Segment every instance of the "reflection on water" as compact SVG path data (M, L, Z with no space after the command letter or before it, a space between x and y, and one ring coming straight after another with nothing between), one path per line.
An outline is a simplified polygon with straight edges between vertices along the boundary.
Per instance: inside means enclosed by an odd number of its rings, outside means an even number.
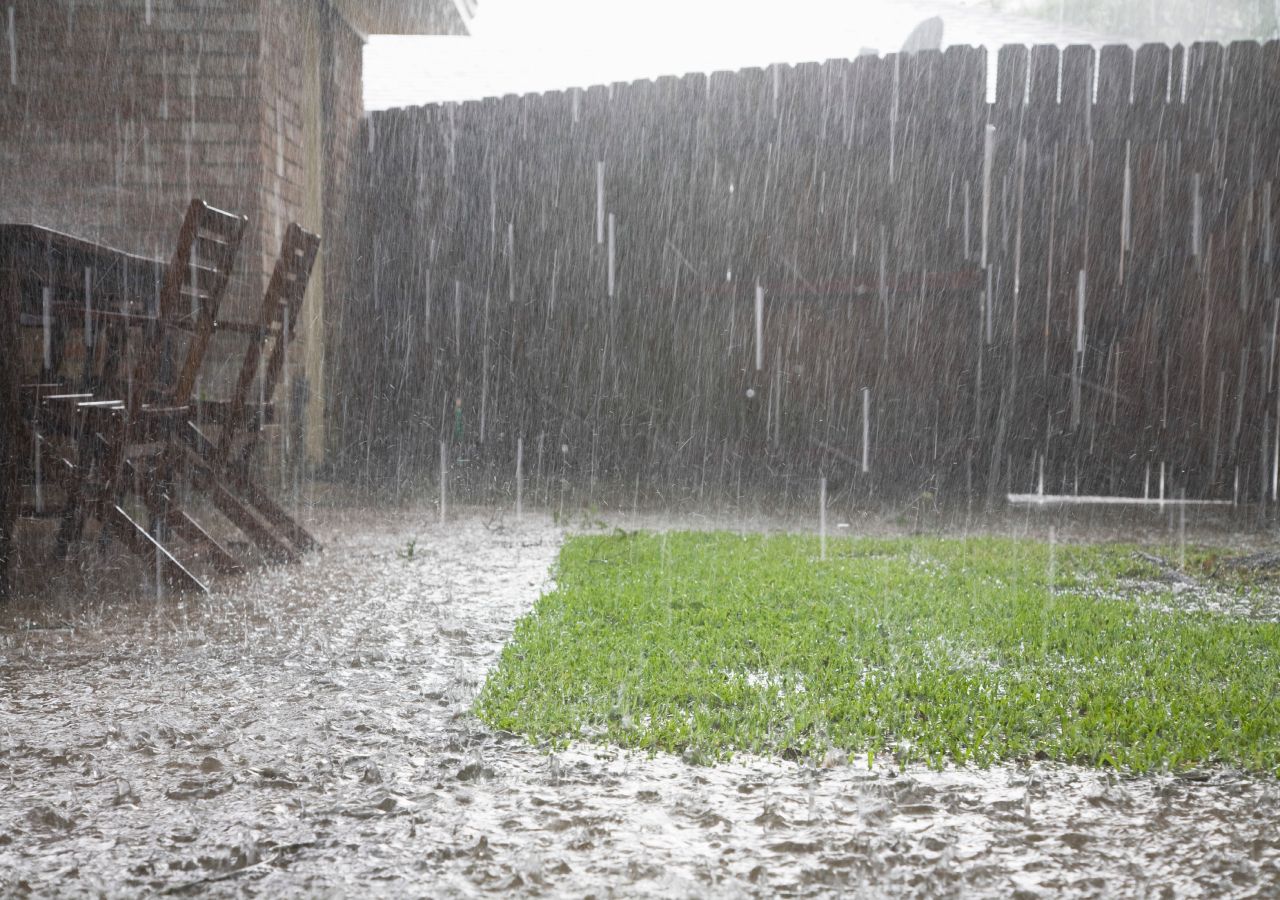
M542 588L563 532L530 514L517 526L472 517L441 527L434 512L325 513L326 553L228 586L209 601L85 602L76 615L37 618L10 612L0 624L0 894L233 893L263 895L519 892L727 895L789 893L1142 893L1167 888L1177 895L1267 892L1280 884L1280 791L1275 781L1219 771L1197 778L1132 778L1056 765L1006 766L985 771L867 770L832 753L821 767L753 758L711 768L585 745L554 756L481 726L468 708L513 624Z

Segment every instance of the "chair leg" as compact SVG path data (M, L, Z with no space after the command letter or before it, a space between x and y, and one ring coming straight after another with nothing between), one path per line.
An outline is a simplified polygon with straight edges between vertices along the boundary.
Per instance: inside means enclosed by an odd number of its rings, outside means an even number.
M207 555L214 566L223 574L243 574L245 570L243 565L215 539L194 519L178 506L160 484L153 484L144 492L143 499L151 519L151 533L157 535L162 531L170 530L188 544L196 547ZM128 463L128 475L136 478L136 473L131 463Z
M56 535L54 555L56 560L64 560L69 554L71 546L81 540L86 517L84 505L79 490L69 486L67 490L67 500L60 516L59 528Z
M117 505L111 505L104 510L104 530L110 530L119 536L128 548L136 554L155 563L157 572L162 573L169 585L180 590L188 590L208 594L208 588L188 570L152 535Z
M0 470L0 601L7 599L11 592L10 574L13 543L12 532L16 519L16 496L11 496L4 473Z
M210 535L190 516L182 510L174 508L170 510L166 518L167 525L188 543L201 547L209 556L213 565L223 574L239 575L245 573L245 567L228 551Z
M201 463L192 461L193 485L207 495L224 515L253 541L265 555L272 559L291 563L299 560L299 555L283 541L271 533L245 504L225 487L208 467Z
M240 489L251 506L271 524L281 531L300 552L308 552L321 549L320 543L303 527L277 504L253 481L245 473L241 472L233 476L233 483Z

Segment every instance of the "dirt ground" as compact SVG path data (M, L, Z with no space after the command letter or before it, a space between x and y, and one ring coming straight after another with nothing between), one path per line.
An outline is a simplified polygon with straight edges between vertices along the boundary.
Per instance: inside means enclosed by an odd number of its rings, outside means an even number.
M824 767L748 757L715 768L583 744L555 754L484 727L470 712L471 702L517 619L545 587L564 529L545 515L463 513L443 527L432 509L378 512L328 508L311 514L326 549L301 563L219 583L210 598L107 597L88 590L0 609L0 895L119 895L150 893L254 896L531 894L695 896L784 895L1064 895L1247 896L1280 894L1280 782L1219 769L1187 777L1134 777L1045 763L970 770L893 769L829 759ZM684 526L760 527L744 520L680 517ZM1045 523L1014 517L999 530L1036 529ZM670 525L666 517L640 517L624 527Z

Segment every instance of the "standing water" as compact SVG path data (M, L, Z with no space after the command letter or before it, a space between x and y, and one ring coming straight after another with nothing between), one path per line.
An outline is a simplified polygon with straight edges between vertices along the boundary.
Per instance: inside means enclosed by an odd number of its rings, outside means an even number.
M511 529L463 512L436 526L430 509L322 511L310 522L327 551L223 589L210 600L57 601L0 618L0 773L0 893L68 896L180 893L240 896L597 893L604 887L630 895L858 894L881 889L910 895L1139 894L1156 884L1176 895L1266 892L1280 873L1280 796L1270 782L1229 772L1116 778L1113 772L1035 761L978 769L856 764L835 753L811 764L741 755L715 766L581 742L555 748L484 727L469 710L520 616L544 590L563 532L540 514Z

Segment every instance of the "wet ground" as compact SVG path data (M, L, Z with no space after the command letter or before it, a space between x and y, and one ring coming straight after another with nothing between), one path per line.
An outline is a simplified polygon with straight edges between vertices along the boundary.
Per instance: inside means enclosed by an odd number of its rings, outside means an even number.
M1109 773L1041 763L984 770L867 769L834 756L820 766L748 758L712 768L586 745L554 755L483 727L469 712L471 701L516 620L543 589L563 532L543 515L519 523L473 514L442 528L432 512L328 512L314 523L328 548L301 565L222 585L209 600L97 599L0 611L0 895L118 895L156 893L247 896L527 894L709 896L797 894L1280 896L1280 781L1218 770L1190 777L1121 778Z

